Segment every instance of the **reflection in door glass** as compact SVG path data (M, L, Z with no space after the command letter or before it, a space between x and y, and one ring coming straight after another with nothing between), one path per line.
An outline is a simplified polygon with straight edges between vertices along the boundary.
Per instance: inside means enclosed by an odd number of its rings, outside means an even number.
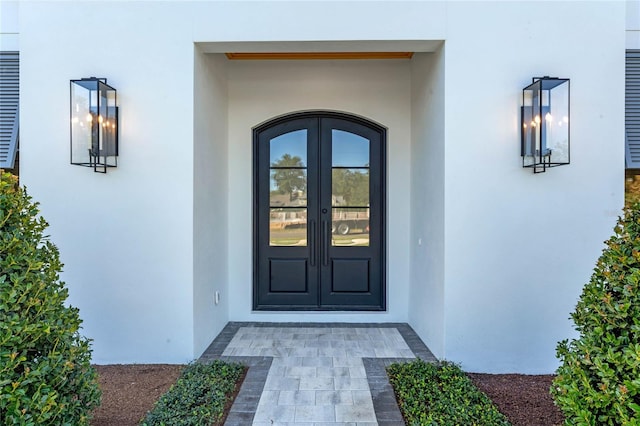
M340 206L351 207L368 207L370 202L369 197L369 168L332 168L332 206L336 207Z
M296 169L292 168L276 169L271 168L270 181L270 207L293 206L307 206L307 181L305 169Z
M269 150L270 162L271 167L305 167L307 162L307 129L302 129L280 135L270 140Z
M361 136L348 132L336 129L332 129L332 167L369 167L370 163L369 148L369 140Z
M370 213L369 208L334 208L332 210L332 246L369 246L369 240L370 226L369 221Z
M270 140L269 147L270 169L269 201L270 205L270 235L269 240L271 246L307 246L307 208L290 208L299 206L303 207L307 205L307 129L302 129L280 135Z
M270 246L307 246L307 208L270 208L270 221L269 234Z

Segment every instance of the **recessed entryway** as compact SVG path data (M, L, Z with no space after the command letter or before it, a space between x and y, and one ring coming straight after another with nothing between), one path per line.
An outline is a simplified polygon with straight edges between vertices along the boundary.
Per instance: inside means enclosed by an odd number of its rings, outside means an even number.
M254 308L258 310L384 310L385 306L385 219L385 145L386 131L384 127L356 116L332 112L302 112L272 120L254 129Z
M375 316L375 321L407 321L409 304L411 243L410 229L412 217L411 192L413 185L412 170L427 170L412 167L412 106L412 74L422 71L426 54L415 54L412 59L390 60L276 60L254 61L230 60L223 54L201 55L201 74L196 97L204 104L196 109L200 117L195 128L200 133L194 157L197 164L195 201L198 205L196 219L197 254L200 260L197 274L203 285L194 297L198 304L213 301L213 290L220 290L220 302L207 315L227 312L231 320L303 321L358 321L364 311L347 308L256 308L254 285L256 270L254 259L255 197L256 182L254 175L253 132L257 126L302 111L337 111L385 127L386 133L384 258L385 274L384 309L372 308L367 315ZM355 236L357 231L350 229L348 236ZM426 210L421 204L420 218ZM438 169L429 163L429 171ZM220 220L220 214L226 215L226 220ZM420 179L421 185L431 180Z

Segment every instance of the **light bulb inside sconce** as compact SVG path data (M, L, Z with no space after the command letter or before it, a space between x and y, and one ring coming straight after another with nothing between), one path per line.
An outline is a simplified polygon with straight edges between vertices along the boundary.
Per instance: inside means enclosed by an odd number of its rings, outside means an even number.
M551 122L553 120L552 116L548 111L545 116L546 121Z
M534 119L535 123L539 124L541 121L540 116L536 115Z
M532 121L531 124L532 127L536 127L536 122L534 121Z
M103 118L100 114L98 117L98 121L99 123L103 123Z

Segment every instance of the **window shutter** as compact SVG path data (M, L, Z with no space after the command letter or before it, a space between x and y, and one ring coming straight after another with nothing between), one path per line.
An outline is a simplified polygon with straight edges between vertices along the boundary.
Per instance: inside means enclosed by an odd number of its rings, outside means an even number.
M0 52L0 168L4 168L13 169L18 142L19 124L19 52Z
M640 50L627 50L626 55L626 93L625 112L626 146L626 168L631 168L635 169L640 168Z

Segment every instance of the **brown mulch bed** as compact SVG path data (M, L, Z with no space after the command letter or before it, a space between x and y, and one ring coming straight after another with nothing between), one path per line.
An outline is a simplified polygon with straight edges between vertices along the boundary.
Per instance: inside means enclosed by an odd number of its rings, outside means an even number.
M549 391L553 377L552 375L488 374L467 374L480 390L487 394L502 413L506 415L514 426L552 426L561 425L564 420L562 413L555 405Z
M176 381L183 366L179 365L109 365L107 366L96 366L99 376L100 387L103 393L101 406L96 409L91 426L136 426L157 400ZM553 375L528 375L506 374L501 375L479 374L468 374L478 388L487 394L501 411L507 416L514 426L553 426L562 424L563 416L554 404L549 392Z
M156 364L152 365L133 364L135 365L117 365L95 366L99 376L99 381L102 392L102 403L94 412L91 426L134 426L138 424L159 398L176 381L183 366L179 365Z

